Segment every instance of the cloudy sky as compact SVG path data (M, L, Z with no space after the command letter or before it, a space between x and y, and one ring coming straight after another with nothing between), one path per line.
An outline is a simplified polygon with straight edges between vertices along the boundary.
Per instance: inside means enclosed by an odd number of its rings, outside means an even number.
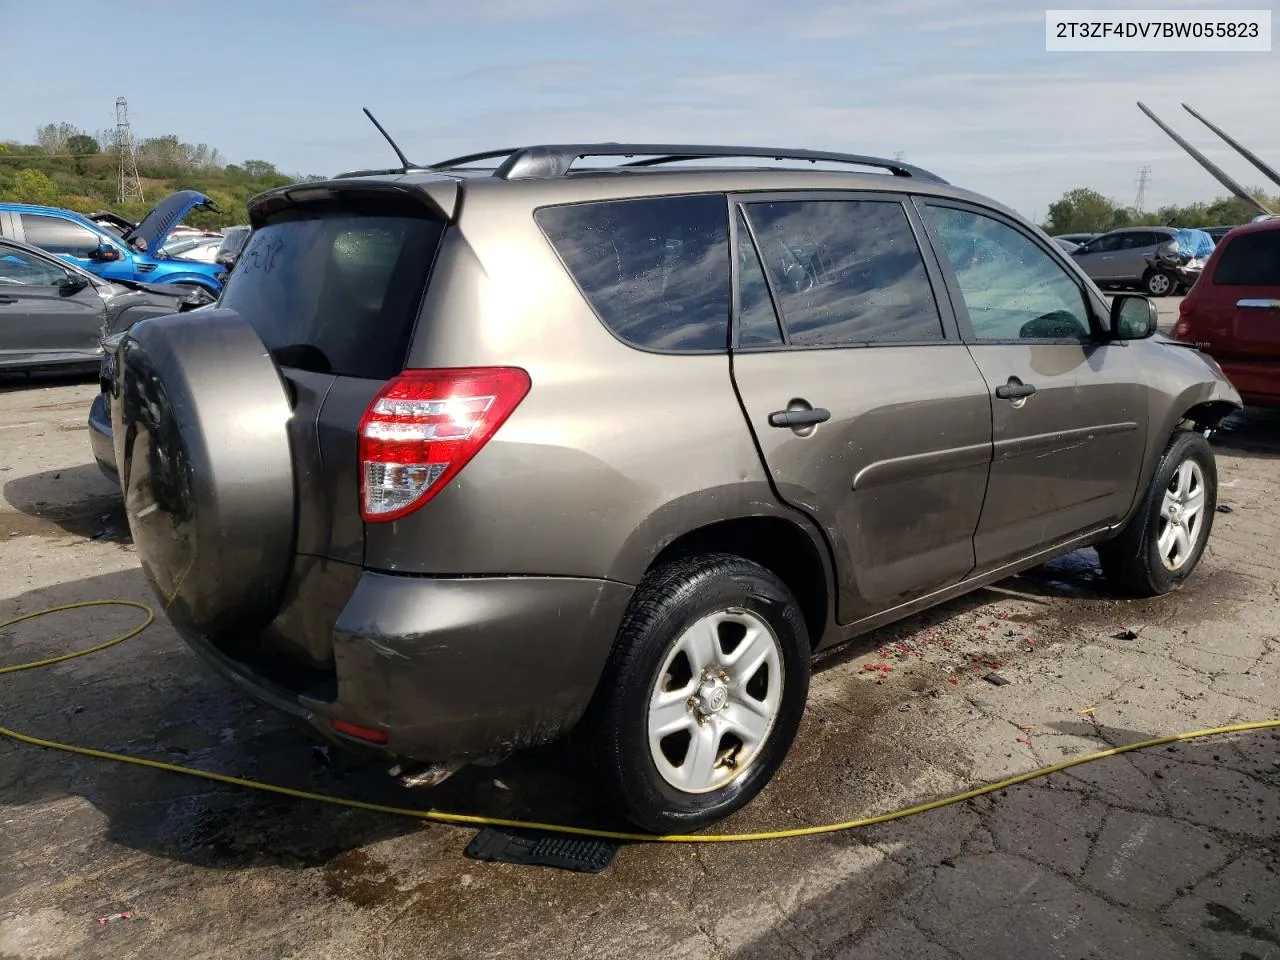
M906 159L999 199L1038 219L1067 188L1089 185L1123 202L1133 202L1140 168L1152 167L1147 206L1211 198L1225 191L1135 108L1139 98L1248 186L1264 180L1178 105L1185 101L1280 165L1280 132L1272 105L1280 83L1280 53L1045 53L1044 6L1008 0L902 0L881 4L795 0L354 0L179 2L175 0L60 0L55 4L0 0L5 56L0 59L0 139L30 140L38 123L63 119L93 131L114 123L114 99L127 95L137 138L168 133L218 147L229 160L267 159L288 172L325 174L393 159L359 109L368 104L416 162L531 142L616 140L750 143L905 155ZM1220 4L1151 0L1126 6L1267 9L1273 0ZM1119 8L1107 0L1092 0L1087 6Z

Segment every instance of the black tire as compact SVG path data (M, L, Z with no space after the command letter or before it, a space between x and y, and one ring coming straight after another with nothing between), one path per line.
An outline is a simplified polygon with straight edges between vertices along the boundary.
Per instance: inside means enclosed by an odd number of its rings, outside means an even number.
M1173 434L1150 483L1139 509L1116 539L1098 545L1097 550L1104 575L1112 585L1141 596L1159 596L1177 589L1195 569L1210 536L1216 511L1217 477L1215 455L1202 434L1181 429ZM1165 494L1184 463L1189 461L1198 465L1203 484L1203 502L1191 549L1173 570L1165 561L1159 543Z
M1166 274L1156 270L1148 270L1142 279L1141 288L1149 297L1163 297L1171 295L1176 286L1176 282Z
M741 809L762 790L784 762L799 726L808 694L811 652L806 625L795 597L781 580L762 566L734 555L712 554L678 560L651 571L638 587L626 613L582 732L604 790L616 811L641 828L654 833L685 832L700 829ZM743 611L772 630L781 669L780 700L772 724L745 768L714 791L689 793L672 785L659 770L649 746L649 702L669 654L687 629L705 617L734 610ZM716 649L727 656L724 643L720 638Z

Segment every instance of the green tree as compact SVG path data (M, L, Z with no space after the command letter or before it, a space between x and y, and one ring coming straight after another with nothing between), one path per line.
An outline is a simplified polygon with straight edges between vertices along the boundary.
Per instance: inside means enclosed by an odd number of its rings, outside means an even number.
M1055 234L1081 232L1100 232L1110 229L1116 218L1117 205L1101 194L1089 188L1077 188L1064 194L1061 199L1050 205L1045 230Z
M100 152L100 146L96 138L84 133L77 133L67 139L66 145L69 153L76 156L86 156L95 155Z
M77 175L82 175L86 172L87 165L86 158L96 155L100 152L100 146L96 138L83 133L78 133L69 137L66 144L68 152L72 157Z
M58 188L54 181L39 170L27 168L18 171L6 195L9 201L47 205L53 205L58 198Z

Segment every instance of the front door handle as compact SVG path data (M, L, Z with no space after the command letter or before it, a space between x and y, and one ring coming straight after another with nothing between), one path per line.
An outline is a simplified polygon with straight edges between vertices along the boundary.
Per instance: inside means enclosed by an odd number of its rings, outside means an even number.
M822 408L810 408L778 411L769 414L768 421L770 426L782 428L801 428L816 425L828 421L831 415L829 410Z
M0 304L13 304L18 302L17 298L11 297L0 296Z
M1000 399L1009 400L1016 400L1028 398L1036 393L1036 387L1030 384L1016 383L1007 383L996 387L995 396Z

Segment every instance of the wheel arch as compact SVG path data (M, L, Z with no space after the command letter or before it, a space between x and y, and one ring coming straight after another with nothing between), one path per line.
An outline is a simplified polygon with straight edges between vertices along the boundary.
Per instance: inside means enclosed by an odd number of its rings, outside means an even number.
M730 553L759 564L782 580L796 597L808 631L811 649L817 649L831 621L831 569L829 559L816 536L792 518L776 515L746 515L716 520L690 530L677 537L655 554L647 568L652 569L671 561L701 554Z
M1180 423L1189 428L1204 432L1216 428L1222 420L1241 409L1239 405L1224 399L1210 399L1197 402L1185 411Z

